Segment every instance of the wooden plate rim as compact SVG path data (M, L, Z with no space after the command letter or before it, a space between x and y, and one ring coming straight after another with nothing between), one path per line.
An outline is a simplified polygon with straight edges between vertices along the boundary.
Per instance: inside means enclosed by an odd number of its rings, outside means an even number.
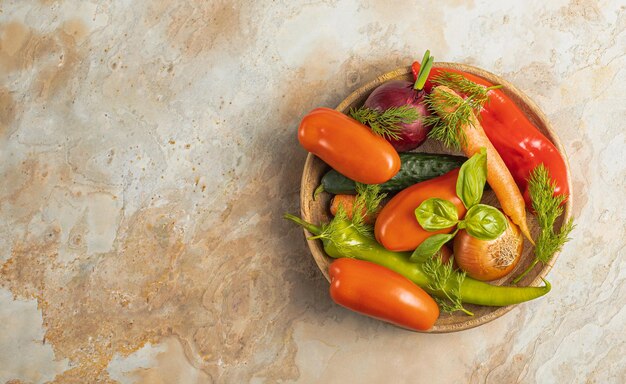
M501 84L505 93L512 95L524 102L528 109L532 111L541 122L545 131L543 133L552 141L563 157L566 163L570 196L565 206L563 223L571 218L573 209L571 173L567 155L561 142L546 116L536 103L511 83L496 75L482 69L465 64L438 62L434 67L455 69L477 75L494 84ZM464 322L440 325L436 324L433 328L423 333L444 333L455 332L476 327L487 323L505 314L513 309L515 305L496 308L487 314L477 317L469 317ZM352 93L337 106L336 110L346 113L349 106L358 99L382 83L411 73L411 66L399 68L386 73L360 87ZM330 283L328 271L324 268L326 259L331 258L324 253L321 240L307 240L312 234L304 229L305 237L314 259L320 270ZM308 222L311 218L311 212L306 202L310 197L305 195L306 174L312 167L316 156L309 153L306 159L301 180L301 217ZM543 265L530 285L538 287L554 265L559 253L557 252L547 264Z

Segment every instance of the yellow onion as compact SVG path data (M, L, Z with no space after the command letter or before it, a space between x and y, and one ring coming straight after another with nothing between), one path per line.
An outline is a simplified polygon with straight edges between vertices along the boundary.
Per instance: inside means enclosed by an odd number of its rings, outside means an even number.
M523 237L518 227L507 217L508 223L508 227L498 238L489 241L481 240L471 236L464 230L460 230L454 238L454 258L459 267L471 277L478 280L487 281L495 280L503 277L513 270L521 258L523 247Z

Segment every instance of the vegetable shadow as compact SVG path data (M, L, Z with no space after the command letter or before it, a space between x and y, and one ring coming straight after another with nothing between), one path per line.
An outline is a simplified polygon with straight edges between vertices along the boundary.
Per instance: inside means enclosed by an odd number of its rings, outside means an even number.
M286 313L297 316L307 313L322 322L330 317L329 312L337 311L331 317L346 316L346 312L332 302L328 293L329 285L313 258L307 244L302 228L282 218L284 212L300 216L300 183L307 152L298 144L297 131L300 120L311 110L317 107L325 107L334 108L353 91L382 74L410 64L413 60L409 55L392 60L385 58L365 63L359 59L351 58L326 82L321 82L312 87L294 86L288 95L281 95L280 105L292 106L278 112L268 123L276 127L280 127L280 133L278 137L275 130L268 129L258 136L259 143L270 143L272 165L275 169L276 183L281 186L281 195L277 196L272 208L273 212L272 226L277 229L276 236L278 253L276 263L281 266L282 278L290 284L284 288L290 290ZM340 83L341 87L332 86ZM296 84L301 80L295 79Z

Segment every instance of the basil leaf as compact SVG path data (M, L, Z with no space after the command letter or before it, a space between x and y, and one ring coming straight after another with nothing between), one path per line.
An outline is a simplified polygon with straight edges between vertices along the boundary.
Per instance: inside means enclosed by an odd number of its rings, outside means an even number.
M458 221L458 213L456 207L452 202L438 198L429 198L421 203L419 207L415 211L415 215L422 228L428 231L434 231L451 227L455 225Z
M479 203L482 197L484 188L487 178L487 156L485 147L481 147L480 152L475 154L461 166L457 180L456 189L456 193L457 195L468 209Z
M478 239L487 241L496 239L507 229L508 223L507 219L501 211L494 207L482 204L477 204L469 209L466 214L464 222L461 226L465 228L470 235Z
M437 253L445 243L451 240L455 235L457 231L453 232L455 233L449 234L436 234L425 239L415 250L410 257L410 262L423 262L427 260Z

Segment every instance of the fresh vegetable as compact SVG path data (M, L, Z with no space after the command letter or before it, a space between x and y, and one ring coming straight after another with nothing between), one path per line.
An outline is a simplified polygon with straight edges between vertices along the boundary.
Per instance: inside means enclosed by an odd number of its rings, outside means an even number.
M369 126L373 133L384 137L391 142L401 140L402 125L413 124L416 120L421 118L421 112L409 105L403 105L398 107L391 107L382 111L363 106L357 109L351 107L349 115L353 118L363 124Z
M447 242L453 239L460 230L465 229L468 234L477 239L486 241L495 240L507 229L507 219L500 211L493 207L478 203L482 200L483 191L487 176L487 157L485 148L481 148L480 152L476 154L463 164L459 172L456 183L456 193L467 209L464 219L459 219L455 206L452 202L438 198L430 198L422 202L415 211L415 217L422 228L427 231L435 231L443 229L449 229L456 225L456 230L449 234L436 234L427 238L416 248L411 257L411 261L422 261L430 258Z
M457 311L462 311L468 315L473 316L474 314L463 307L463 300L461 294L461 288L465 280L466 276L465 272L455 272L453 263L449 260L447 261L442 257L436 255L421 262L422 269L424 273L430 281L428 289L432 291L441 292L440 297L435 297L435 300L442 310L449 313Z
M479 103L473 100L471 96L466 99L461 98L456 92L446 86L440 85L433 89L426 101L438 117L431 133L436 137L445 138L443 142L458 143L467 156L471 156L479 152L481 148L485 148L489 159L487 163L487 180L498 198L503 210L520 229L528 240L533 242L526 221L526 213L524 200L513 178L506 165L488 138L473 111Z
M486 148L481 147L478 153L475 154L462 165L459 174L456 184L456 194L462 201L466 208L470 208L480 202L482 198L484 189L487 179L487 174L488 170L487 165L487 157Z
M468 234L476 239L488 241L494 240L503 234L507 227L507 219L500 211L493 207L482 204L477 204L468 209L464 219L459 220L454 211L454 205L448 201L435 198L431 198L425 201L416 209L415 214L420 225L427 231L435 231L445 229L451 229L456 225L454 232L447 234L436 234L427 238L416 248L411 257L412 262L432 257L446 243L454 238L461 229L465 228Z
M390 200L380 212L375 224L375 236L379 243L387 249L394 251L406 251L413 250L422 243L425 239L434 234L446 234L452 231L452 227L430 232L421 227L415 217L415 209L424 201L432 197L436 197L451 202L456 208L456 215L460 218L464 217L466 209L463 203L456 195L456 182L460 170L455 169L439 177L416 184L401 191Z
M466 229L460 230L454 239L454 259L460 268L467 273L467 275L475 279L483 281L489 281L501 278L511 272L520 260L523 247L523 238L517 226L509 220L506 230L494 240L482 240L470 235Z
M352 214L356 197L356 195L346 195L340 194L334 196L331 201L330 210L332 216L336 215L337 211L341 206L346 212L348 218L352 218Z
M294 215L286 214L284 217L300 225L318 238L322 240L326 254L334 258L340 258L345 257L368 261L390 269L406 277L432 295L442 299L457 292L462 302L490 306L503 306L515 304L531 300L544 295L550 291L551 286L547 281L545 287L515 287L495 286L467 277L459 283L458 273L453 271L446 272L438 266L437 260L439 260L439 265L443 265L439 258L433 258L428 264L422 263L415 263L410 261L411 252L394 252L386 249L375 241L360 224L356 224L347 219L345 214L338 215L329 223L321 227L307 222ZM424 265L428 265L429 273L424 270ZM449 270L452 267L447 263Z
M426 140L429 129L424 123L424 118L430 114L424 102L424 98L426 94L423 89L424 84L428 76L429 69L432 65L434 59L427 50L423 60L425 64L414 83L399 80L386 82L373 91L366 100L363 107L351 113L352 117L374 128L383 117L387 111L396 109L396 121L395 126L400 128L386 131L392 131L394 135L386 135L389 141L399 153L417 148ZM405 108L399 115L397 108Z
M386 182L394 176L400 169L400 158L392 146L383 138L374 134L365 126L337 111L326 108L317 108L304 117L298 129L298 138L301 145L306 149L319 157L333 168L347 177L358 182L369 184L378 184Z
M531 172L540 164L544 164L555 183L554 193L565 197L564 202L569 195L569 189L567 168L564 159L551 141L538 130L514 102L503 90L495 89L493 84L478 76L457 70L446 68L431 68L429 79L423 88L429 93L433 86L433 79L447 79L457 83L460 77L484 87L484 92L488 100L479 111L482 125L487 136L504 161L523 195L527 205L531 207L531 200L528 182ZM416 79L421 71L421 63L415 62L412 67ZM467 95L461 88L460 93ZM469 91L475 93L475 89Z
M330 208L332 216L336 215L342 208L348 218L352 220L362 217L365 223L369 224L373 224L381 207L381 203L387 194L380 194L380 185L365 185L357 183L356 187L358 195L335 195L332 200ZM358 214L354 214L355 210Z
M383 111L389 108L405 105L410 105L414 108L412 116L417 116L417 118L408 123L403 122L398 124L400 128L399 132L387 139L397 151L402 152L409 151L418 147L426 141L429 128L423 123L422 116L428 116L428 111L426 107L423 103L425 93L415 91L411 82L400 80L395 80L384 83L373 91L369 96L361 109L356 111L351 116L358 120L360 116L366 112L371 113L371 111Z
M359 313L409 329L423 331L432 328L439 315L439 309L436 302L423 290L405 277L389 269L368 261L345 258L341 258L333 262L328 269L331 280L330 289L331 298L338 304Z
M397 192L414 184L440 176L456 168L459 168L467 158L460 156L447 155L443 154L415 153L400 153L401 167L399 172L388 181L380 185L381 192ZM338 172L334 170L330 170L322 177L320 185L315 193L318 194L323 191L335 194L356 194L356 185L354 181L342 175Z
M556 181L551 178L548 168L540 164L532 171L528 181L529 191L536 216L540 228L540 232L536 242L534 252L536 257L532 264L518 277L513 281L517 283L540 262L547 263L552 258L555 253L560 251L565 243L570 240L569 235L575 226L572 219L568 220L559 231L555 231L554 226L556 220L563 212L562 205L566 198L566 196L554 193L557 187Z

